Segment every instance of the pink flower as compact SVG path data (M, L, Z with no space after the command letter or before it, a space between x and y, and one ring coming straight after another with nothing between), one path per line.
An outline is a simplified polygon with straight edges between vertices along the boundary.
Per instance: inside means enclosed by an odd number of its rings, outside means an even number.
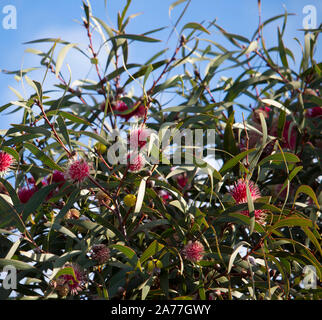
M310 118L321 117L322 115L322 107L318 106L316 107L314 107L306 110L306 117Z
M144 168L145 162L145 160L143 156L139 153L134 152L130 152L127 157L128 163L128 170L131 172L136 172L140 171Z
M52 177L52 181L56 183L63 182L67 181L65 179L64 173L60 171L56 170L54 170Z
M18 196L21 202L23 203L27 203L29 200L38 189L35 185L31 187L24 187L18 190Z
M0 151L0 176L3 176L8 172L9 168L13 161L13 157L9 154L3 151Z
M195 242L189 241L185 246L182 252L186 259L191 261L193 262L197 262L201 260L203 256L204 252L204 248L202 244L198 241L193 241Z
M242 179L239 179L232 190L231 189L230 193L235 200L237 204L247 203L246 181ZM253 201L261 197L261 195L260 191L256 185L251 181L250 180L248 184L249 186L249 190ZM256 221L261 224L265 224L265 220L266 216L265 211L260 209L256 209L254 212L255 218ZM249 211L247 210L242 210L241 213L247 216L249 216Z
M86 278L84 273L77 264L73 263L69 263L65 264L64 268L72 268L74 275L68 273L60 275L57 280L58 286L62 287L67 285L68 288L71 293L71 294L75 295L79 293L79 292L83 290Z
M88 177L90 173L90 165L83 159L79 159L81 160L73 160L69 165L66 174L66 178L73 181L81 183L84 179Z
M188 182L188 178L186 174L187 173L183 173L183 174L178 175L177 180L178 185L183 189L187 184Z
M246 203L247 203L246 183L247 182L243 179L239 179L230 193L235 200L237 204ZM255 200L261 196L260 192L257 186L251 181L249 181L249 188L252 199Z
M145 146L147 142L147 138L148 138L150 134L150 130L145 128L140 128L132 130L131 129L130 136L130 140L129 138L130 145L130 149L135 150L137 150L137 148L141 148Z

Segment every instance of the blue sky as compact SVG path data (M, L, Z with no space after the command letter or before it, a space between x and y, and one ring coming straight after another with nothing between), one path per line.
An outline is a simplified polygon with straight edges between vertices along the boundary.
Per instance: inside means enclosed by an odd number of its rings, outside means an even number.
M23 0L0 0L0 35L1 39L0 62L0 69L15 70L37 66L40 59L23 51L29 47L40 49L49 48L49 45L23 45L24 42L41 38L52 37L59 37L65 40L78 43L82 48L86 49L87 39L85 31L80 24L80 20L83 13L81 0L61 0L51 1L35 0L31 1ZM219 25L231 33L236 33L250 38L258 25L258 17L257 0L192 0L190 5L178 28L180 30L185 23L192 22L210 21L216 18ZM164 41L159 44L146 45L142 44L134 46L130 54L130 60L143 63L154 53L167 47L171 47L175 44L176 38L175 33L169 43L166 42L171 27L184 7L184 3L174 9L169 19L169 6L175 0L133 0L129 10L128 14L143 13L132 20L127 29L127 33L141 33L163 26L169 26L168 30L152 35ZM283 1L275 0L262 0L262 21L284 12L284 6L290 14L295 12L295 16L289 17L284 41L286 46L294 52L297 60L300 55L300 49L293 37L303 40L303 32L297 30L303 27L303 8L307 5L314 5L317 12L317 23L321 23L322 9L322 1L316 0L287 0ZM126 2L125 0L107 0L107 7L104 6L104 0L96 0L92 2L94 15L115 26L117 11L121 10ZM10 76L0 73L0 106L16 98L12 91L8 89L8 84L23 93L23 89L19 83ZM86 64L86 60L71 53L66 57L66 63L70 64L73 74L73 81L86 76L89 70ZM7 5L14 5L17 11L17 30L6 30L1 24L6 15L2 9ZM276 43L277 35L276 27L282 25L282 19L272 24L264 30L264 36L268 44ZM6 116L1 115L0 122L0 129L7 128L8 123L20 122L18 114ZM218 32L214 30L209 38L226 45ZM36 71L29 74L32 79L41 80L44 73ZM316 59L321 61L321 50L317 51ZM90 72L89 77L95 80L95 73ZM173 53L169 50L168 57ZM100 45L95 40L94 45ZM66 67L62 69L67 74ZM54 79L48 79L49 83Z

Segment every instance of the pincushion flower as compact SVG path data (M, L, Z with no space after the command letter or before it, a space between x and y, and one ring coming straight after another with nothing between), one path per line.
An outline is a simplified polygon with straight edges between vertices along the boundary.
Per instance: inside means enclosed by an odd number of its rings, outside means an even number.
M150 130L144 127L142 128L138 128L131 130L130 135L129 141L131 150L137 150L139 147L139 149L145 146L147 142L147 140L151 132L150 131Z
M27 203L29 200L37 190L37 187L35 185L28 187L24 187L18 190L18 196L21 202L23 203Z
M3 151L0 151L0 177L2 177L6 175L8 171L10 166L13 162L13 157L9 154Z
M141 171L144 167L145 163L145 160L142 154L134 152L130 152L127 157L128 163L128 170L131 172L137 172Z
M107 262L109 260L110 256L110 251L108 247L105 246L107 245L101 244L97 244L99 245L94 245L92 248L91 257L94 261L95 259L99 264L103 264Z
M67 263L62 270L62 274L58 277L56 283L57 281L58 291L59 287L68 287L69 290L72 295L75 295L82 291L84 287L86 279L84 272L81 270L80 266L74 263ZM64 273L64 270L66 270L66 273Z
M246 180L242 179L239 179L230 192L231 195L234 199L237 205L238 204L247 203L247 197ZM261 194L259 188L251 181L249 181L248 184L251 197L253 201L261 197ZM255 219L258 223L263 224L265 224L265 221L266 215L264 210L257 209L254 213L255 215ZM247 216L249 216L249 212L248 210L244 210L240 212Z
M185 246L182 252L186 259L191 261L193 262L197 262L201 260L203 256L204 252L204 248L201 242L197 241L191 242L193 241L189 241Z
M90 166L84 159L79 159L81 160L72 160L69 164L65 177L71 181L80 183L82 182L89 176L91 167Z

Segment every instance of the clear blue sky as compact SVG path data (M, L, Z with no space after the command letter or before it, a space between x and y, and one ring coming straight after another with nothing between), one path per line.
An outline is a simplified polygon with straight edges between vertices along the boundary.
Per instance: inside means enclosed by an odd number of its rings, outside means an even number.
M39 60L29 53L24 53L25 48L30 47L40 49L49 48L49 46L33 45L23 45L23 42L46 37L59 37L65 40L81 44L82 49L86 47L87 40L85 30L78 24L83 13L81 0L57 0L53 1L33 0L0 0L0 7L0 69L15 70L20 69L23 64L24 68L37 66ZM190 6L179 26L191 21L197 22L210 21L217 17L217 23L231 33L237 33L250 38L258 24L258 17L257 0L192 0ZM303 32L297 31L302 27L304 15L302 11L305 5L315 5L317 12L317 24L321 23L322 9L322 1L318 0L262 0L262 21L284 12L284 5L288 12L297 14L289 18L286 31L285 44L299 57L300 49L293 37L303 40ZM184 4L177 7L172 11L171 21L169 17L169 6L175 0L133 0L128 14L143 13L131 21L127 29L129 33L142 33L148 30L164 26L171 26L181 12ZM116 13L124 6L126 0L107 0L107 9L104 5L104 0L92 0L93 15L105 20L109 24L115 24ZM171 45L173 42L165 43L170 30L154 35L164 41L158 45L142 45L136 46L130 55L130 59L143 63L152 53ZM8 84L23 93L23 88L12 77L0 73L0 106L12 100L16 100L15 96L8 88ZM15 5L17 12L17 30L7 30L3 28L2 21L6 15L2 12L5 5ZM87 75L88 68L82 68L84 60L71 55L66 60L73 70L73 80ZM276 25L282 25L282 19L263 31L268 44L276 43L277 36ZM1 115L0 122L0 129L7 128L8 124L20 121L17 115L5 116ZM214 31L209 38L215 41L222 42L218 32ZM41 79L43 73L33 72L29 76L34 79ZM321 49L316 54L317 60L321 60ZM95 73L90 73L90 77L95 77Z

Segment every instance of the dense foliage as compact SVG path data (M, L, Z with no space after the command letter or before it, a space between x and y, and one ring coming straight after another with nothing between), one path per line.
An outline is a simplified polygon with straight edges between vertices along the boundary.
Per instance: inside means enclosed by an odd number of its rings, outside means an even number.
M28 52L38 55L43 72L43 79L32 80L32 68L13 72L17 80L32 89L33 93L26 99L16 90L17 99L1 107L0 112L24 110L21 122L0 133L0 170L2 174L0 190L0 266L12 265L17 268L18 284L14 291L0 287L0 298L33 299L61 298L76 299L316 299L321 297L321 263L320 206L322 202L321 176L322 136L321 64L314 59L320 30L300 31L304 36L304 42L297 41L303 52L298 70L292 70L294 55L284 44L283 38L288 12L260 23L251 40L224 30L215 21L204 23L191 22L180 27L182 14L175 25L178 41L174 48L157 52L143 65L129 59L132 44L147 47L159 41L152 34L164 31L160 28L139 35L127 31L131 17L127 13L131 0L118 14L116 29L95 16L89 2L83 3L84 15L80 32L86 32L89 40L87 50L61 39L39 39L28 44L48 43L48 52L29 47ZM72 72L64 64L65 56L72 53L89 58L87 68L95 68L95 79L80 79L72 85L70 80ZM268 48L262 34L275 21L282 21L275 46ZM316 272L316 280L310 288L304 284L308 265ZM211 32L219 32L230 42L227 48L212 39ZM179 4L189 5L189 1L176 1L169 10L179 10ZM56 80L54 91L46 84L50 77ZM216 77L234 69L235 77ZM92 43L98 36L102 40L99 48ZM237 122L236 114L242 112L244 121ZM193 144L187 143L190 133L196 138ZM158 143L167 140L169 145Z

